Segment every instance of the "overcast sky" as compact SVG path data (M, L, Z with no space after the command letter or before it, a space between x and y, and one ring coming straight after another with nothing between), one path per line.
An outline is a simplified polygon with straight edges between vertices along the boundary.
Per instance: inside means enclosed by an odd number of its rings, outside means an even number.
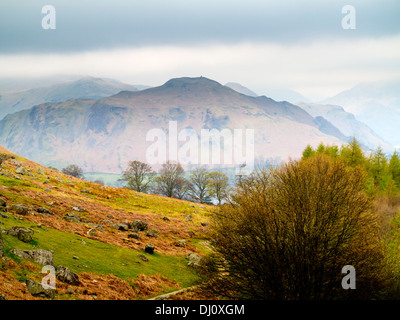
M111 78L134 84L161 85L169 79L182 76L205 76L221 83L238 82L260 94L266 94L269 88L280 86L293 89L313 99L328 97L362 82L400 78L400 0L371 1L311 0L284 1L246 0L113 0L80 1L72 0L0 0L0 78L17 77L45 77L57 74L78 74ZM344 30L341 26L343 5L353 5L356 10L356 30ZM53 5L56 10L56 30L46 30L42 28L42 9L43 5Z

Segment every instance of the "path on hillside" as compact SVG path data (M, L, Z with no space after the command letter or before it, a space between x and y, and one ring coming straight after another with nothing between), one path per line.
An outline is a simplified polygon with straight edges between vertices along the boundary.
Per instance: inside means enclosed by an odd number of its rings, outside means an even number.
M185 288L171 292L164 294L156 296L152 298L146 300L168 300L168 298L177 294L185 292L189 290L190 289L194 289L198 287L198 285L194 285L196 286L193 286Z

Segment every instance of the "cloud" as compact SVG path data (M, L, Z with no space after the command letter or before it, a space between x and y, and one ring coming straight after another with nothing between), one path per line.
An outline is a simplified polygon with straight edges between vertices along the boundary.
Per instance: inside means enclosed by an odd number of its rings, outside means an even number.
M88 51L76 53L54 54L18 54L0 55L0 67L2 77L44 77L59 74L85 74L93 76L113 78L130 83L140 83L157 86L172 78L182 76L205 76L223 83L231 81L240 82L260 94L266 93L269 86L282 86L292 88L307 96L319 95L326 96L331 95L362 82L392 79L400 76L400 35L376 39L365 38L356 40L332 39L304 44L289 45L259 42L247 42L221 45L217 44L176 46L149 46L138 48Z
M58 53L87 51L150 46L173 46L206 45L210 43L225 44L233 44L245 41L252 42L270 42L282 44L305 43L335 37L356 38L389 36L400 32L400 25L398 19L400 4L399 0L353 0L352 5L356 8L357 18L357 32L344 32L341 26L342 13L341 8L348 3L343 0L328 1L314 0L283 0L279 1L257 0L190 0L120 0L116 1L96 0L79 1L75 0L53 0L49 2L25 0L1 0L0 5L0 25L1 53ZM44 4L51 4L56 8L57 30L42 30L41 25L42 15L41 10Z

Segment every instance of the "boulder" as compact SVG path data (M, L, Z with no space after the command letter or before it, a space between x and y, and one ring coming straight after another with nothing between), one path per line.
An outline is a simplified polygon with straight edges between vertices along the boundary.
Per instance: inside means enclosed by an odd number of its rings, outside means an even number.
M143 231L147 229L148 229L148 223L144 221L137 219L136 219L132 222L131 227L133 229L135 229L139 231Z
M36 209L36 212L46 215L53 215L53 212L48 209L44 207L40 207Z
M66 214L65 214L63 218L67 221L72 222L81 222L82 218L78 215L74 214L76 213L70 212Z
M21 162L17 161L19 160L12 159L11 161L10 159L10 162L18 167L20 167L22 165Z
M129 225L126 223L115 223L113 227L118 230L124 231L128 231L129 229Z
M39 297L46 298L54 299L55 295L55 289L50 289L52 288L46 289L44 289L42 284L29 279L26 280L26 285L28 290L31 295Z
M17 235L21 232L31 232L33 235L33 231L32 229L28 229L20 226L14 226L9 229L8 228L7 234L14 236L19 236Z
M146 229L145 235L148 237L153 237L157 238L158 236L157 234L158 232L152 229L148 229L147 231Z
M41 167L39 167L37 171L39 173L37 174L44 175L44 169Z
M133 232L128 234L128 238L132 238L134 239L141 240L141 238L139 234L140 233Z
M61 265L57 267L56 273L56 277L59 281L73 285L80 285L79 276L67 268Z
M155 246L151 244L146 244L145 248L145 252L150 254L154 254Z
M200 264L201 258L202 260L201 256L198 255L193 253L189 253L186 257L187 260L189 260L187 265L190 266L194 267L198 267Z
M179 240L177 240L175 244L177 247L186 247L186 241L183 239Z
M16 174L25 175L26 173L26 169L24 167L20 166L16 168L15 171Z
M34 231L30 229L21 228L18 232L17 237L20 241L27 243L31 242L33 239L33 237Z
M45 250L41 249L35 250L25 250L25 251L17 249L14 249L10 252L13 254L24 259L26 259L44 266L47 265L53 265L53 253L50 251Z
M25 206L21 204L14 204L13 206L12 204L12 209L18 214L22 215L26 215L30 212L29 211L28 207Z

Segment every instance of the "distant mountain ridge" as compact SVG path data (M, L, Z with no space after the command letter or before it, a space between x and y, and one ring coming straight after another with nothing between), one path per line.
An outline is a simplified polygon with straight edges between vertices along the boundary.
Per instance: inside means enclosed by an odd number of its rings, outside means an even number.
M345 110L354 114L358 119L366 124L378 134L381 138L397 148L400 148L400 79L397 80L360 84L348 90L344 91L333 97L324 100L319 103L326 104L333 104L342 106Z
M58 102L70 99L96 99L112 95L124 90L137 91L138 89L131 85L121 83L111 79L105 79L90 77L86 77L75 81L69 81L48 86L24 90L16 92L2 94L0 97L0 119L1 119L8 114L17 112L45 102Z
M342 144L346 137L328 121L320 117L315 118L299 107L287 102L278 102L264 96L258 97L247 96L205 77L193 78L184 77L169 80L164 85L139 91L125 90L111 96L98 99L71 99L60 102L47 102L6 116L0 123L0 145L45 165L51 165L59 168L71 163L75 163L83 167L86 172L97 172L120 173L125 167L129 160L146 161L146 152L151 144L146 138L146 133L155 127L167 133L169 121L177 121L179 129L190 128L199 134L202 129L253 129L255 133L254 140L254 148L256 161L262 162L268 159L283 159L298 157L307 144L316 145L320 142Z
M379 145L386 152L393 152L393 146L388 143L381 138L368 126L364 123L357 120L353 114L345 111L341 106L310 103L298 103L297 105L314 117L320 116L329 121L347 137L356 137L357 139L362 145L371 150L375 150Z

